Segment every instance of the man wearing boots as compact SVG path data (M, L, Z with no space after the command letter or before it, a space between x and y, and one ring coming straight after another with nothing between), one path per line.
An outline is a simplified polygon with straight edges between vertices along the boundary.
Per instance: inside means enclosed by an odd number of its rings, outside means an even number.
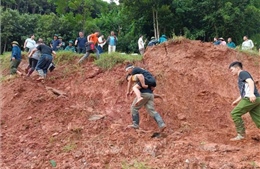
M45 79L47 74L48 70L49 67L52 62L53 58L53 55L56 55L56 52L51 48L43 43L39 45L34 49L33 49L29 55L30 58L37 50L41 52L41 57L40 57L38 62L36 66L36 69L39 74L40 77L37 79L38 81L43 80Z
M127 126L136 129L140 128L139 127L139 114L138 110L142 108L144 106L148 112L150 116L152 116L158 125L160 132L163 132L166 127L166 125L163 120L159 113L155 111L154 106L154 96L153 91L150 86L147 88L142 88L140 89L142 100L138 103L140 104L136 104L137 100L137 96L134 100L131 106L132 121L132 125ZM132 69L135 68L131 65L129 65L126 67L126 71L129 73L130 70L128 69ZM129 96L129 95L130 94L126 95Z
M260 128L260 96L253 79L249 72L243 70L243 66L241 62L236 61L236 62L231 63L229 67L230 70L233 75L238 77L238 85L240 93L240 96L231 104L237 106L232 110L231 114L233 121L234 121L237 133L237 136L231 139L231 141L236 141L243 140L245 137L245 128L242 116L248 112L250 112L249 113L257 128Z

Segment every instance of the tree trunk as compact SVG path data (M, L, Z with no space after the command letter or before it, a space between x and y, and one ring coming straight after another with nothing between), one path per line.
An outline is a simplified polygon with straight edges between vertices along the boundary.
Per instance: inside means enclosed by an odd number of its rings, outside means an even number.
M157 37L155 38L159 39L160 35L159 29L158 18L158 11L156 9L155 13L156 12L155 16L156 14L156 23L157 29L156 27L157 31Z
M6 50L7 42L7 38L6 38L4 43L3 52L3 54Z
M157 33L156 26L155 15L155 11L153 7L152 11L153 15L153 19L154 33L154 37L157 38Z

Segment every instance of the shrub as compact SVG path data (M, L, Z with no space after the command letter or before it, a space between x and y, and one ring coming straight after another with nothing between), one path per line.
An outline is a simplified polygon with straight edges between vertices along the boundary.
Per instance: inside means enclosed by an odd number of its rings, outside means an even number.
M101 59L96 60L95 63L95 64L103 69L110 69L114 67L115 65L123 63L130 62L140 61L142 60L142 56L140 55L135 55L120 53L114 52L116 53L109 53L111 54L106 53L102 54L100 58Z

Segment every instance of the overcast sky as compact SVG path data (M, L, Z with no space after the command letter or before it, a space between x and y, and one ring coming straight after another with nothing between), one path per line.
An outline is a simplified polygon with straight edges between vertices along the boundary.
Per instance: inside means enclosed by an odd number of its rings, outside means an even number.
M114 0L114 1L117 5L119 2L119 0ZM102 1L110 2L110 0L104 0Z

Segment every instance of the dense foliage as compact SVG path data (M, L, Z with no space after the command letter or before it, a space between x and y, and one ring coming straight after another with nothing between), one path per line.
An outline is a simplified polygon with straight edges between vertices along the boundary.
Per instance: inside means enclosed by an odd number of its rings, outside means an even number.
M242 37L247 34L254 42L258 47L260 43L260 0L227 0L223 1L215 0L125 0L119 0L120 6L113 3L107 3L101 0L26 0L2 0L0 15L1 23L1 53L6 50L11 50L10 42L16 40L22 45L29 34L35 33L36 38L42 37L46 43L50 42L54 34L60 34L66 43L70 40L75 40L79 31L84 31L86 35L98 30L107 37L111 30L115 31L119 40L117 51L128 52L137 52L137 41L140 34L143 34L145 38L150 39L154 34L153 11L158 11L158 25L160 35L164 34L171 38L176 35L182 35L192 39L197 39L205 41L212 41L215 36L227 38L232 37L234 42L238 45L242 43Z

